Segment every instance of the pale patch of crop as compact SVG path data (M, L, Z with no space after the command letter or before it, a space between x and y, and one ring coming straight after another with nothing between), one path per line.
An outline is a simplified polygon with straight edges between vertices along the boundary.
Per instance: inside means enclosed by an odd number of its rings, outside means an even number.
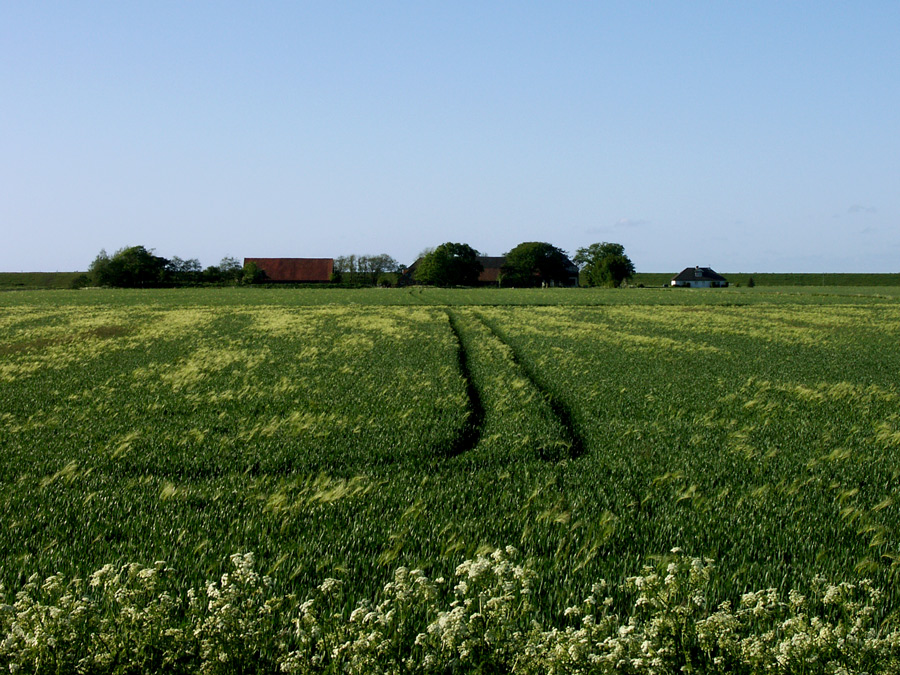
M192 386L218 372L228 369L236 369L243 374L252 377L252 372L259 364L267 361L271 356L267 349L246 350L219 346L213 347L201 346L189 356L172 365L159 369L159 377L162 382L177 390Z

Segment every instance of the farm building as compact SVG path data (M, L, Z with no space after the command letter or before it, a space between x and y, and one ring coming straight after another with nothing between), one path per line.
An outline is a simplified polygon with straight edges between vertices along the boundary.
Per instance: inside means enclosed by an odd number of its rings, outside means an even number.
M487 256L480 256L479 260L484 268L482 272L479 276L479 283L486 284L497 284L502 275L502 269L506 262L506 256L491 257ZM568 275L567 279L559 284L563 286L577 286L579 278L578 268L566 257L566 268Z
M506 260L505 256L479 256L478 260L482 265L483 269L479 276L478 280L480 284L497 284L501 274L501 269Z
M568 276L566 281L559 285L574 287L579 286L579 268L566 256L566 268Z
M479 275L478 280L478 285L499 285L503 273L502 269L506 262L506 256L478 256L478 260L481 264L483 268ZM567 259L568 280L560 285L569 286L578 286L578 268ZM410 283L414 277L415 271L418 266L421 262L422 258L418 258L415 262L403 271L403 277L406 281L406 283Z
M672 278L670 286L698 288L720 288L728 286L728 281L723 277L710 268L697 266L693 268L688 267Z
M266 274L267 281L278 282L308 283L327 282L331 280L334 261L330 258L244 258L244 265L252 262Z
M483 268L478 277L478 284L487 284L496 285L501 275L501 268L506 259L504 256L478 256L478 260L481 264ZM411 283L414 277L416 270L422 261L422 257L419 257L408 267L403 270L402 274L407 283Z

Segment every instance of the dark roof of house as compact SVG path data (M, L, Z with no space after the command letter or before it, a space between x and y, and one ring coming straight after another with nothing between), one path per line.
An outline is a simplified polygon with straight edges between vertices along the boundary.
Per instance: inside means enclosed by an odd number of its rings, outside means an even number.
M244 263L252 262L265 272L269 280L279 282L325 282L330 281L333 270L333 259L329 258L245 258Z
M506 256L479 256L478 259L482 265L483 269L479 276L479 282L497 282L501 272L501 267L506 263Z
M681 272L672 278L672 281L717 281L721 282L728 281L723 277L710 268L697 266L686 268Z

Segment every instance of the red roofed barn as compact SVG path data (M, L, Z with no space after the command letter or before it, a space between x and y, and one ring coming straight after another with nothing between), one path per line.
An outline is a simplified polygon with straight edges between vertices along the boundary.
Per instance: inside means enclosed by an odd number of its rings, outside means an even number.
M330 258L244 258L244 264L253 263L266 274L267 281L278 282L327 282L331 280L334 261Z

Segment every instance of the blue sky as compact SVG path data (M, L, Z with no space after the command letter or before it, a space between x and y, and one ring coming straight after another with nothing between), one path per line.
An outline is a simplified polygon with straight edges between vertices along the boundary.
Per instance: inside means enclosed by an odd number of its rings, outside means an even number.
M0 5L0 271L85 270L99 250L142 244L167 257L198 258L206 266L225 256L330 257L384 252L408 264L426 247L460 240L489 255L500 255L523 241L548 241L569 252L598 241L622 242L639 271L675 272L689 265L708 265L720 271L900 272L900 2L342 2L7 2Z

